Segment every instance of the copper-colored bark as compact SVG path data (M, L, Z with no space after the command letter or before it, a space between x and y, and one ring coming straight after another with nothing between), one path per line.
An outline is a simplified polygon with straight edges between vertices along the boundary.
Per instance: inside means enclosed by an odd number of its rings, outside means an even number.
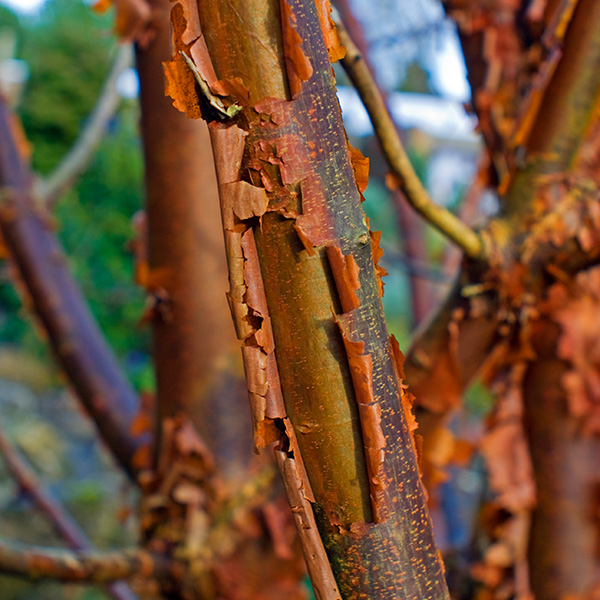
M243 349L253 407L258 446L280 436L288 460L303 461L309 481L298 471L298 484L307 498L314 492L316 518L342 597L396 597L444 598L447 594L425 507L412 441L400 403L401 383L384 320L371 246L342 126L328 55L313 2L295 0L289 2L202 2L196 25L193 3L183 2L175 22L181 32L179 48L191 53L202 80L229 105L235 103L243 111L233 119L215 115L212 108L204 106L204 117L210 121L216 157L230 269L230 303ZM172 65L172 90L182 104L189 102L189 93L178 83L178 58ZM253 55L253 51L262 55L250 68L231 57ZM278 399L279 383L285 407ZM305 552L319 551L313 547L305 547Z
M141 465L133 462L136 451L149 441L146 437L132 435L131 427L138 409L138 400L134 391L122 374L115 358L106 344L82 296L70 275L65 258L53 232L50 220L38 212L30 195L29 176L14 141L10 118L5 106L0 104L0 183L2 187L0 202L0 229L21 283L24 293L47 335L57 359L82 403L94 421L103 439L114 456L128 474L134 478Z

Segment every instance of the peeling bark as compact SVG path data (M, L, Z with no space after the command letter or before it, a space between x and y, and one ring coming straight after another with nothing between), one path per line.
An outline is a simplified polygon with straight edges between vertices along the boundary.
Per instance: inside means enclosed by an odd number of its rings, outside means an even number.
M217 185L207 125L177 112L163 93L164 81L161 61L169 59L169 1L152 0L156 33L150 43L136 50L141 83L142 124L146 165L148 240L148 270L142 282L157 305L152 312L158 412L161 433L156 455L158 463L154 477L146 481L144 533L148 546L159 549L166 544L173 555L186 557L187 573L183 568L180 580L161 582L163 597L241 600L247 598L304 600L307 594L301 583L304 572L289 508L277 502L284 495L281 485L273 485L274 467L268 456L251 458L252 438L243 374L226 301L227 278ZM186 451L173 449L173 440L192 436L185 414L206 445L200 452L199 440L195 441L202 459L199 466ZM239 216L246 219L261 209L265 192L252 195L252 201ZM231 190L230 199L240 212L239 197L258 189L248 184ZM251 374L260 374L261 353L243 355ZM244 506L235 506L235 523L228 514L238 495L252 491ZM253 389L261 387L260 377L249 385ZM201 540L210 540L204 548Z
M313 510L342 598L444 598L446 594L441 565L432 539L411 438L401 405L401 383L385 324L369 234L342 126L327 50L321 34L319 18L312 2L295 1L260 4L205 2L200 5L197 22L193 3L183 2L173 8L179 50L188 51L212 94L220 94L225 105L239 104L243 110L230 120L204 106L201 111L210 124L220 189L230 273L230 304L243 350L255 422L255 438L258 448L281 437L280 448L297 463L306 498L314 498ZM177 101L193 110L192 94L175 81L170 85ZM247 62L242 56L255 58L251 66Z

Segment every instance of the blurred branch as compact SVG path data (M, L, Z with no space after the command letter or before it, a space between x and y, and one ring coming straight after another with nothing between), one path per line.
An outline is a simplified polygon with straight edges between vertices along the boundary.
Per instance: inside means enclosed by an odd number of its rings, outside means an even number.
M6 437L0 427L0 452L3 456L8 470L23 491L30 496L36 505L46 516L51 522L59 534L73 549L82 550L90 550L93 544L64 506L47 491L33 470L19 452ZM136 596L132 592L127 584L120 582L106 585L105 590L108 595L115 600L135 600Z
M71 187L88 166L107 129L107 125L120 104L121 98L116 86L119 77L132 63L132 49L130 44L118 46L117 54L96 104L85 125L71 149L63 158L57 168L46 178L40 178L35 185L35 198L44 204L52 204Z
M381 95L376 83L361 54L343 25L338 19L336 23L342 44L346 49L346 56L340 61L358 92L368 113L384 156L393 175L397 178L399 187L412 207L430 224L461 248L471 258L482 259L484 252L482 241L478 234L447 210L435 204L421 183L412 166L398 134L396 127Z
M396 250L390 244L381 244L384 253L383 260L392 268L401 270L409 275L418 277L432 282L435 284L447 286L452 283L454 277L450 272L432 266L428 263Z
M127 579L137 576L148 577L167 573L168 563L142 549L131 549L119 551L74 551L58 549L52 549L0 540L0 573L26 577L32 580L46 578L67 582L94 583L106 583L122 579Z
M429 277L418 274L424 269L413 268L409 265L418 263L423 265L427 260L428 254L425 239L423 221L407 202L404 195L399 189L391 190L390 198L396 210L398 229L401 236L401 242L404 254L398 262L407 264L403 268L408 274L410 290L412 326L417 325L423 321L430 312L436 299L436 295L431 288ZM347 0L335 0L335 7L339 13L341 22L345 27L350 37L360 52L367 68L372 75L375 83L377 82L376 72L373 65L369 59L367 42L361 24L356 18ZM388 98L384 90L378 88L384 103L388 104Z
M135 480L140 469L144 467L143 454L149 443L149 434L133 435L132 429L139 405L137 394L123 375L115 357L106 342L68 269L65 257L48 220L35 206L29 191L30 176L22 161L18 141L19 125L0 101L0 231L18 276L17 281L42 325L57 359L85 408L92 418L106 444L128 475Z

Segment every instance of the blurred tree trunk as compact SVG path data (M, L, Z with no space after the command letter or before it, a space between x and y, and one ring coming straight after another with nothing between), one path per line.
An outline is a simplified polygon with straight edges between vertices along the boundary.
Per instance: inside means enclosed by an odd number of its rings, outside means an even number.
M146 181L147 270L142 266L142 282L149 294L157 384L158 422L182 412L188 416L215 456L220 474L226 478L233 471L244 471L250 457L251 437L249 414L245 421L246 402L242 366L237 355L235 336L226 303L227 275L216 179L208 130L204 123L188 119L172 107L172 102L164 93L164 77L162 62L170 58L169 37L169 0L153 0L151 4L157 25L155 38L146 46L136 46L137 66L140 79L141 124L144 148Z
M492 543L476 572L489 589L485 597L502 598L507 592L523 599L532 593L537 600L595 597L600 583L600 564L597 553L598 470L597 381L599 364L595 341L600 333L596 270L600 248L598 136L600 91L600 39L597 26L600 3L590 0L572 2L520 3L507 7L503 3L447 2L448 13L457 20L481 129L493 167L490 181L499 183L500 213L485 229L492 252L488 266L465 261L459 281L440 312L414 343L407 364L407 378L421 405L421 421L430 474L452 454L442 428L460 402L460 394L486 362L486 380L501 392L482 445L487 460L496 510L487 514Z

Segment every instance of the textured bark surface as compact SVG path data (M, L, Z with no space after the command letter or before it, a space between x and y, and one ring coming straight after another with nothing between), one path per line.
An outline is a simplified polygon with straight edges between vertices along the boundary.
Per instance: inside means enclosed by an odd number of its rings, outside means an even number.
M18 277L24 297L39 320L60 365L77 395L97 426L102 438L123 469L133 478L144 465L143 460L149 439L147 435L135 436L131 430L138 410L138 400L134 390L125 379L115 358L106 343L68 269L65 257L56 239L49 217L42 214L36 209L30 194L30 177L24 165L15 141L16 122L12 123L5 107L0 105L0 183L2 190L0 201L0 229Z
M190 53L204 82L228 105L237 104L242 110L231 120L216 112L206 92L196 104L210 122L217 166L230 270L230 303L243 348L258 447L278 439L289 460L298 461L298 485L310 500L343 598L444 598L447 594L424 500L414 450L401 399L402 388L397 357L385 325L375 261L339 111L329 59L314 3L296 0L292 2L246 3L202 2L197 22L193 2L176 4L173 13L179 49ZM185 66L178 58L170 65L171 89L177 102L193 114L197 110L185 82ZM325 578L314 582L319 598L336 597ZM235 56L261 56L248 67ZM329 19L325 3L320 21L327 31ZM336 55L335 43L328 50ZM302 461L308 476L302 476Z

